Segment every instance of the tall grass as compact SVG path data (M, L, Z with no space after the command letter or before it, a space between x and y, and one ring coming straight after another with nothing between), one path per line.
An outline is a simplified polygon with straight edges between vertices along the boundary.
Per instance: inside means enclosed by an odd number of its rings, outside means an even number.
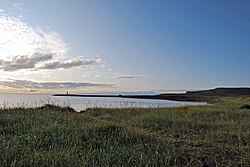
M87 109L85 112L77 113L68 107L60 107L53 105L47 105L43 107L31 108L14 108L0 109L0 166L113 166L250 166L250 109L242 108L239 104L218 104L217 105L195 106L187 106L167 108L135 108L117 109L97 108Z

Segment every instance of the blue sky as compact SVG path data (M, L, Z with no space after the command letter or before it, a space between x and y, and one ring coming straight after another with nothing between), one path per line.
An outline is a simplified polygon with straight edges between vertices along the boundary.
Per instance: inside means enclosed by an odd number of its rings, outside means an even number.
M5 36L0 43L1 54L0 63L0 88L4 91L26 91L37 92L62 91L69 90L75 92L130 91L175 90L203 89L212 88L219 86L237 87L250 85L250 1L246 0L237 1L233 0L212 0L208 1L202 0L161 0L139 0L135 1L109 0L75 0L69 1L63 0L43 1L24 0L14 1L8 0L0 2L1 19L0 26L0 34ZM7 28L14 24L16 33ZM4 49L15 45L15 51ZM32 39L37 42L28 42L25 46L21 45ZM12 41L20 41L20 46ZM22 60L22 64L14 60Z

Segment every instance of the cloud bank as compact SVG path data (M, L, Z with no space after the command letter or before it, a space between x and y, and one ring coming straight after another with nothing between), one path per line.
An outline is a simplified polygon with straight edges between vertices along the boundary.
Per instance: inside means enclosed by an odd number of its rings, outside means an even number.
M20 89L30 89L34 90L45 89L65 89L63 88L71 89L85 87L113 87L113 85L111 84L102 84L83 82L39 82L27 80L10 79L6 79L4 80L0 80L0 86L11 88Z
M82 57L80 56L66 61L64 62L56 61L44 63L42 67L41 65L40 69L67 69L75 67L81 67L83 68L90 65L98 65L102 64L102 60L100 59L93 60L85 59Z
M53 54L48 54L34 53L34 54L30 56L26 55L22 56L16 56L9 60L4 60L0 59L0 70L9 71L15 71L25 69L35 69L37 64L44 62L45 62L52 59L53 58Z
M62 62L58 60L54 60L54 54L50 54L34 53L34 54L30 56L28 55L16 56L9 60L6 60L0 59L0 70L12 72L11 71L25 70L29 69L30 70L38 70L45 69L49 70L54 69L67 69L76 67L80 67L83 68L92 65L99 65L103 63L101 59L92 60L86 59L85 58L81 56Z

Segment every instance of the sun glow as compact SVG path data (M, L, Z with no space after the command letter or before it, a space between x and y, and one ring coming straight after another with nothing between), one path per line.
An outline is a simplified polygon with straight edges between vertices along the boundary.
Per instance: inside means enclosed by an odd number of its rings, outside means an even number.
M27 55L31 55L35 53L54 53L58 58L62 58L66 55L67 51L67 46L63 39L62 39L58 33L54 32L49 32L47 33L38 28L31 26L27 24L20 18L13 17L6 14L0 14L0 58L3 60L9 60L16 56Z

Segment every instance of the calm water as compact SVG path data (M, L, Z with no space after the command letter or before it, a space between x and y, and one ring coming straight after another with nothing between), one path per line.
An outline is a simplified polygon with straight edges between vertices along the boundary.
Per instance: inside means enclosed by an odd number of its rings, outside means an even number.
M167 100L161 100L139 99L117 98L100 98L92 97L94 98L72 97L55 97L51 95L47 94L0 94L0 108L19 107L35 107L40 106L44 104L51 103L58 105L64 106L68 105L75 109L76 111L80 111L85 109L88 108L98 107L117 108L123 108L134 107L138 108L145 107L168 107L188 105L203 105L207 103L182 102L171 101Z

